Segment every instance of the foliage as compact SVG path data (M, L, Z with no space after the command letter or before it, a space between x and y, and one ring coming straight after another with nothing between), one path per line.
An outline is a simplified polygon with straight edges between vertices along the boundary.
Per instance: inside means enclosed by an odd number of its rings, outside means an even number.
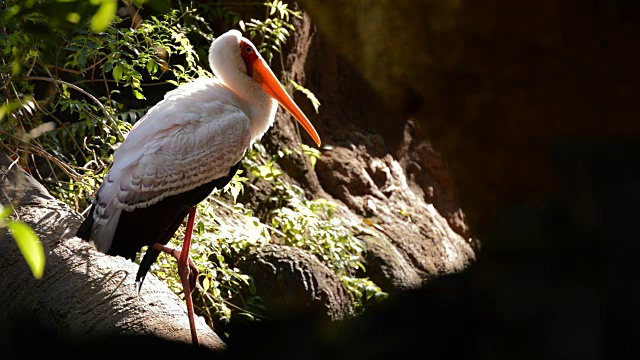
M278 205L267 215L271 226L279 230L285 235L283 241L288 245L299 247L314 254L336 272L341 275L351 274L355 270L364 269L360 256L364 249L364 243L354 237L344 225L342 220L333 216L336 205L324 199L306 200L303 189L297 186L277 180L274 187L274 194L270 199Z
M0 203L0 229L7 228L12 236L15 240L21 253L25 259L35 278L38 279L42 278L45 265L45 256L43 247L33 229L26 224L20 221L8 219L14 209L10 206L4 206Z
M303 93L311 102L317 114L319 112L320 102L312 92L306 88L292 80L290 80L290 82L293 86L295 91L299 91Z
M290 22L291 16L301 18L301 14L288 8L288 5L279 0L264 3L265 9L267 13L264 20L251 19L249 22L239 21L239 25L243 32L247 32L251 38L258 42L258 49L266 59L270 64L276 54L282 54L282 45L295 29Z
M273 182L269 206L271 210L266 215L264 219L272 235L279 237L284 244L301 248L317 256L319 260L326 264L340 276L352 298L352 313L357 314L363 311L365 306L371 299L380 300L387 296L379 287L368 279L356 276L366 271L362 262L362 255L366 251L364 242L353 235L363 224L350 222L334 215L337 209L337 205L322 198L309 200L302 188L284 181L280 177L281 173L276 164L277 157L283 157L295 152L307 154L313 164L319 155L318 150L312 151L307 147L292 151L287 149L281 150L276 155L269 157L261 143L256 143L243 161L244 165L253 176L260 180Z

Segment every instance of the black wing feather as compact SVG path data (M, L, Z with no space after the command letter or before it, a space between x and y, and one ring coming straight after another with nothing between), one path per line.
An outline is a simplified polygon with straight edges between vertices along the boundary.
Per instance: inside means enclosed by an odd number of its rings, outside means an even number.
M155 204L145 208L140 208L130 212L122 211L113 240L112 245L106 253L114 256L118 255L133 260L143 246L151 246L157 243L166 245L182 223L191 208L203 200L215 189L220 189L227 185L240 167L240 161L230 169L227 176L199 186L195 189L168 197ZM143 258L136 277L136 282L139 290L148 271L157 258L160 252L150 247ZM76 233L78 237L88 241L94 221L93 212L97 201L94 201L88 216L80 226Z

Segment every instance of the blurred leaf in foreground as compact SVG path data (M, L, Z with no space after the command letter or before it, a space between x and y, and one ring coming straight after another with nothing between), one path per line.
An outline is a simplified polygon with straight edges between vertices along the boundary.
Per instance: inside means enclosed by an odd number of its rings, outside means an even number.
M9 206L4 206L0 205L0 227L7 227L9 231L15 240L22 254L36 279L40 279L43 275L45 264L45 256L43 247L37 235L32 228L23 222L11 220L7 220L13 209Z

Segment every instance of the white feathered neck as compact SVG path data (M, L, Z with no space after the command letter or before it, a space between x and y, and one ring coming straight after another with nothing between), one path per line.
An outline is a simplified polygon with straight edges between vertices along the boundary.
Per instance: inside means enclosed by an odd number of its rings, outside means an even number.
M247 69L241 55L240 41L244 40L247 44L253 44L247 39L242 37L241 33L236 30L231 30L215 39L210 48L209 57L210 65L214 74L220 81L240 98L242 103L238 105L250 120L252 132L251 143L261 137L273 123L278 103L251 77L247 73ZM254 46L255 53L260 56Z

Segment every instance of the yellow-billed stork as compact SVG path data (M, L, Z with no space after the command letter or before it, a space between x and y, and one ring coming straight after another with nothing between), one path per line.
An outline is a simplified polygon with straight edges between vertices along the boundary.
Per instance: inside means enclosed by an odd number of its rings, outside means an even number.
M138 292L146 274L162 250L178 258L178 268L186 300L193 343L198 344L191 293L197 278L197 271L188 255L197 204L204 199L215 189L224 187L234 175L244 154L253 141L260 138L273 123L278 102L298 120L316 143L320 145L319 136L309 121L283 88L253 44L238 31L232 30L217 38L211 45L209 55L210 66L216 78L201 78L172 90L135 125L115 152L113 165L100 187L94 200L89 214L77 231L77 236L93 243L98 251L111 255L119 255L132 260L144 245L149 246L136 275L136 288ZM173 250L165 246L188 214L189 216L182 251Z

